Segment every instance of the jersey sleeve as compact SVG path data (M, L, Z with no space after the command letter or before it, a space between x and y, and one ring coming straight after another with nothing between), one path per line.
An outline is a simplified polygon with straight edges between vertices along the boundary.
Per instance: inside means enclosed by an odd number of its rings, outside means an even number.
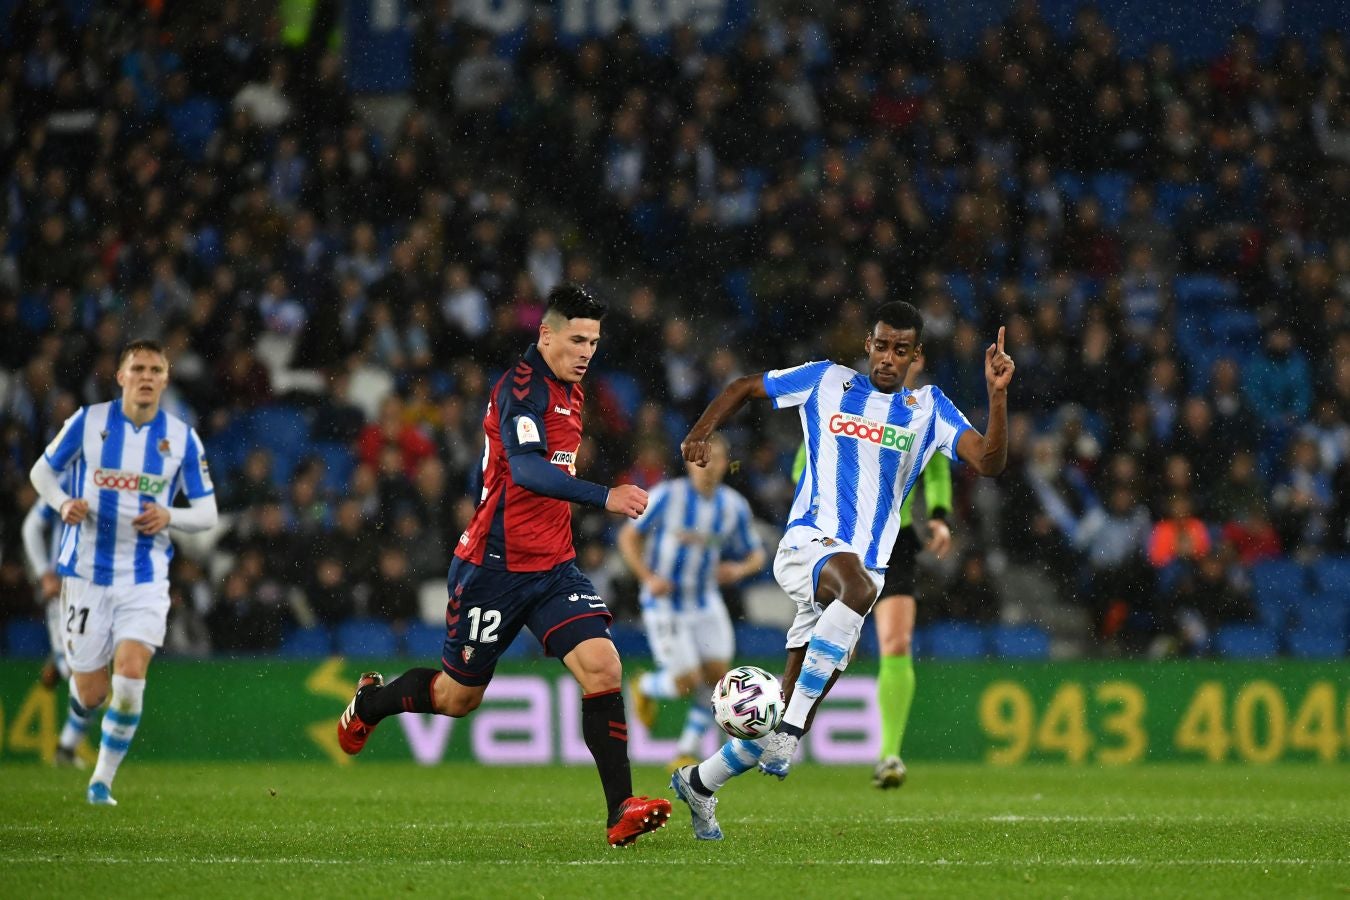
M816 361L785 369L771 370L764 373L763 380L766 393L777 409L798 406L804 403L818 386L826 373L833 365L830 361Z
M547 449L545 425L545 403L540 397L541 391L531 383L522 388L508 379L503 381L497 405L501 438L507 458L524 453L544 453Z
M958 461L956 450L961 435L973 428L965 416L943 393L939 388L934 385L931 389L934 407L935 427L935 441L939 450L953 461Z
M190 500L199 499L214 493L214 488L202 443L194 429L189 429L186 451L179 472L179 477L182 490Z
M669 504L670 490L670 482L662 482L653 488L649 494L649 502L645 511L633 524L639 533L647 536L660 520Z
M62 428L44 451L44 458L55 471L62 472L75 460L82 455L84 435L85 409L81 408L66 421Z

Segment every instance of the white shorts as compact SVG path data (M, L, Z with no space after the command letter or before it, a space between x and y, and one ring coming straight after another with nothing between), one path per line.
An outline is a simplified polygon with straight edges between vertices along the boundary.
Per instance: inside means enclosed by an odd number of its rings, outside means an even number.
M61 604L62 642L71 670L78 673L99 671L108 665L118 644L130 638L157 649L163 644L170 601L168 582L125 586L102 586L81 578L68 577L62 579Z
M676 675L699 671L703 663L711 661L729 662L734 656L734 629L724 603L719 599L701 608L676 611L669 598L644 598L642 617L653 658L659 667Z
M865 552L817 529L806 525L796 525L786 531L778 546L773 568L775 579L797 606L796 616L787 633L786 649L805 647L824 608L815 599L819 570L829 558L839 553L853 553L863 560ZM884 573L870 569L866 569L878 594L884 584ZM839 669L845 669L849 659L845 658Z
M62 605L60 595L45 603L44 608L45 622L48 634L52 660L56 666L60 677L64 680L69 678L71 673L65 653L64 634L62 624Z

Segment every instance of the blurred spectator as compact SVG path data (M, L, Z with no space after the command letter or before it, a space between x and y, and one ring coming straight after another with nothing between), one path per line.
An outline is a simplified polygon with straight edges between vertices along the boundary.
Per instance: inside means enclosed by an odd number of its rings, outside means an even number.
M1211 546L1210 534L1204 523L1194 514L1192 501L1187 494L1173 494L1166 503L1167 515L1153 526L1148 543L1148 561L1156 569L1162 569L1179 560L1192 560L1208 554Z

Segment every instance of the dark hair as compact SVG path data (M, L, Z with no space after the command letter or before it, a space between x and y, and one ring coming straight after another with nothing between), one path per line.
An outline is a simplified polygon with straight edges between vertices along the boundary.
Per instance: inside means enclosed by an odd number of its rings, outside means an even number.
M596 298L580 285L570 282L564 282L557 285L549 292L547 311L558 313L568 320L577 318L601 320L607 312L607 306Z
M914 329L916 343L921 341L924 324L922 314L910 303L902 301L893 301L884 304L878 308L873 318L873 323L884 323L898 330Z
M164 348L159 342L147 339L138 339L130 342L124 346L118 358L118 369L122 366L130 356L138 352L147 352L154 353L167 358Z

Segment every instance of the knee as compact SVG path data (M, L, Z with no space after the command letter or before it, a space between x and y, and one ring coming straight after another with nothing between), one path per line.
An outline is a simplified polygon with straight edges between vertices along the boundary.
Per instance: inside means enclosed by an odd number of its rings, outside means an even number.
M87 688L77 691L77 700L82 707L87 710L93 710L101 706L107 700L107 691Z
M869 613L877 598L876 588L869 578L860 577L846 581L840 600L853 611L864 616Z
M622 663L616 651L609 653L591 653L582 658L577 673L578 680L585 693L591 693L619 689L622 685Z
M911 653L911 634L907 632L903 632L887 636L881 643L881 654L888 656L905 656Z

